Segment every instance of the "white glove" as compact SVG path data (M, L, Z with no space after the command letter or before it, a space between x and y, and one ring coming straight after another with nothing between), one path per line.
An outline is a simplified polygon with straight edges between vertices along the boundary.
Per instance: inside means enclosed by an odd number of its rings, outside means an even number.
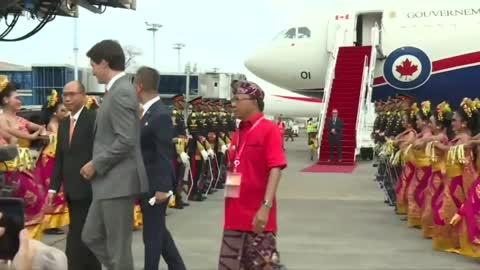
M203 150L202 149L201 154L204 160L208 160L208 155L207 151Z
M222 145L221 150L221 151L224 155L226 153L228 149L227 145Z
M213 158L215 155L212 149L210 149L209 148L208 153L210 156L211 157Z
M189 159L190 157L184 152L183 151L180 155L180 160L181 158L182 163L186 164L189 163Z

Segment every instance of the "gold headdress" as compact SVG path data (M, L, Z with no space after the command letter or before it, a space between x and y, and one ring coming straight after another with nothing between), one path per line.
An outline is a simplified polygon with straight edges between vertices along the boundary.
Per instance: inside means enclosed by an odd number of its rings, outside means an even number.
M10 82L9 81L7 76L0 76L0 93L4 91L8 86Z
M430 115L431 111L431 102L429 101L425 101L421 103L421 110L423 114L423 115L428 117Z
M94 97L88 96L87 96L87 100L85 106L87 109L91 109L92 107L96 107L98 108L99 106L96 99Z
M478 110L480 110L480 99L476 98L475 99L474 101L473 101L475 109Z
M445 117L447 114L452 112L452 110L450 106L447 102L443 101L445 102L440 103L437 107L437 116L438 120L442 121L446 118Z
M468 118L471 118L473 114L474 113L472 112L477 110L473 101L469 98L464 98L462 102L461 101L461 106L462 108L466 114Z
M410 110L410 118L414 118L415 116L419 111L419 109L417 103L413 103Z
M47 104L47 108L51 108L56 106L59 103L60 99L60 98L57 91L54 89L53 88L51 95L47 97L48 102Z

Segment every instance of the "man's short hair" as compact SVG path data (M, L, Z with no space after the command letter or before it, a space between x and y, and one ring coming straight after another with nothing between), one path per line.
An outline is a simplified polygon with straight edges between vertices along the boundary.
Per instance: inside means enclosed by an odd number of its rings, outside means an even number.
M77 81L78 87L78 91L82 93L86 93L86 89L83 83L82 82L77 80L76 83Z
M123 50L121 46L117 41L111 40L103 40L92 47L86 54L94 63L99 64L103 59L107 62L110 69L117 71L125 71L125 55Z
M142 84L143 86L145 91L148 91L157 92L158 90L160 80L160 76L159 72L155 69L150 67L144 66L137 70L134 81L137 84Z

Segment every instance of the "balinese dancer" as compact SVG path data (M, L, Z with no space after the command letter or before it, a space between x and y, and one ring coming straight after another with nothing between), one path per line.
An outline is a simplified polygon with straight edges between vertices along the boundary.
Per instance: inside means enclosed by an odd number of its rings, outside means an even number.
M429 137L425 137L421 139L417 140L414 147L418 149L424 149L427 156L431 160L432 173L427 187L425 190L425 202L422 211L421 223L423 238L433 238L436 226L444 226L445 224L440 217L439 212L442 202L444 187L443 179L445 175L446 167L446 157L442 152L436 151L432 142L437 141L446 145L447 145L449 140L453 138L451 132L451 123L453 116L453 112L448 103L442 102L437 107L430 119L430 128L433 133L433 135Z
M201 122L201 110L200 103L202 102L201 97L197 97L188 102L192 105L192 111L188 117L187 122L187 127L189 132L192 137L188 144L188 154L192 160L190 162L192 171L193 179L189 200L196 201L202 201L206 198L201 192L199 188L201 177L203 173L204 168L203 163L203 158L208 158L208 155L201 143L201 140L205 140L205 136L202 136L203 129L203 125Z
M413 161L415 174L407 191L408 203L408 218L407 223L409 227L421 228L421 223L422 209L424 208L425 198L425 190L428 186L428 182L432 174L432 170L430 157L425 154L425 147L421 148L417 148L413 147L412 151L413 157ZM417 135L416 140L428 137L432 135L429 123L431 112L431 105L430 101L424 101L419 108L415 106L412 109L412 113L415 113L416 121L416 127L419 132Z
M61 102L60 98L56 90L52 90L52 94L48 97L47 102L43 108L43 113L44 123L47 124L47 131L50 138L50 142L42 151L36 165L35 174L43 183L45 190L49 189L54 167L57 142L57 135L60 121L68 116L69 112ZM46 210L44 221L44 229L46 234L63 234L62 228L70 223L68 208L64 192L63 184L53 201L48 203Z
M15 86L5 77L0 77L0 96L1 108L3 112L0 116L0 129L14 137L18 140L19 154L16 159L0 165L0 171L5 172L6 184L14 187L13 196L24 199L25 203L25 226L28 230L31 237L39 241L42 237L44 213L47 205L47 192L43 186L39 179L35 178L33 171L35 163L30 152L30 146L32 141L37 140L46 135L46 129L23 118L16 115L21 109L22 104L19 96L16 91Z
M415 168L413 164L412 156L412 152L410 151L411 145L414 141L417 133L415 129L416 123L415 118L415 114L410 112L405 112L402 116L402 125L405 131L396 136L394 143L399 147L399 150L395 156L396 157L393 164L398 164L400 159L404 165L401 173L400 178L397 184L396 193L396 208L397 214L407 214L408 208L408 202L407 191L415 172Z
M476 130L477 126L478 112L475 107L472 100L465 98L462 102L459 109L455 111L452 123L452 127L455 133L455 137L446 145L440 142L434 142L435 147L447 154L446 175L444 183L445 187L442 200L442 204L439 210L440 217L446 225L436 228L434 236L433 249L449 252L459 252L460 244L458 230L452 226L449 222L460 209L473 182L477 177L473 162L472 150L464 148L464 144L471 139L472 131Z
M465 201L455 216L449 222L459 230L459 234L460 248L459 253L467 257L480 258L480 180L480 176L477 175L476 179L469 190ZM476 119L476 129L477 134L469 141L464 144L465 149L476 149L476 171L480 172L479 164L480 154L479 150L480 142L480 134L478 134L480 126L480 117L479 113L480 109L480 102L477 98L474 102L476 112L474 112Z

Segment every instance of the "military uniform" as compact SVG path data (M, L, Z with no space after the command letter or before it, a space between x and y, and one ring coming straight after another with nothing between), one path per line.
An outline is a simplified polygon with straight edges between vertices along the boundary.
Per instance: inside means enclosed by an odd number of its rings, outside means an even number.
M203 201L206 197L201 193L202 177L205 169L204 159L208 158L208 154L202 143L205 139L204 132L204 121L201 110L200 105L202 101L201 96L188 102L192 105L193 110L189 115L187 119L187 128L192 138L188 144L188 154L190 158L192 169L192 184L190 188L190 195L189 199L195 201Z
M174 164L176 173L175 194L175 204L171 206L181 210L185 206L190 205L182 200L183 194L185 184L188 184L189 174L189 164L187 152L188 139L186 129L184 118L184 105L185 99L183 95L177 95L172 98L172 100L174 107L172 114L172 119L174 130L174 135L173 146L175 150Z

